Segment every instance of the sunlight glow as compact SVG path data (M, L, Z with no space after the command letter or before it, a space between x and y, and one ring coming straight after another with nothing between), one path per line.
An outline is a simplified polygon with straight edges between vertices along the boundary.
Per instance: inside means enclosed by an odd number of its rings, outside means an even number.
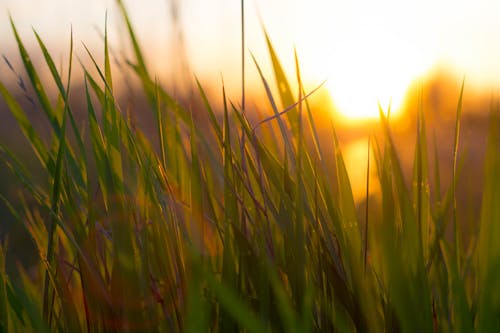
M367 178L366 180L368 154L367 149L368 141L366 137L361 139L358 139L348 144L342 149L344 160L348 173L352 189L353 197L357 203L366 199L366 186ZM369 195L380 192L380 186L377 177L377 171L373 151L372 149L370 154Z
M328 64L328 87L336 110L345 118L351 120L378 117L379 113L378 103L385 111L391 105L391 113L395 115L401 110L408 88L412 82L429 70L432 63L432 49L422 47L421 42L418 38L422 28L414 22L409 14L407 19L402 11L397 12L399 16L392 16L387 14L388 8L397 9L398 5L396 0L387 0L376 3L383 5L371 6L368 2L364 7L346 5L346 8L331 8L332 12L341 11L343 18L331 23L330 28L332 32L328 53L330 57Z
M447 70L457 75L457 82L466 74L468 85L475 85L483 89L500 89L500 45L497 41L500 33L500 0L422 0L418 1L396 0L272 0L245 0L245 11L247 63L246 77L248 89L261 90L261 80L250 57L250 52L255 56L269 80L272 75L272 68L268 60L268 53L262 30L264 24L287 74L294 84L294 47L299 55L303 82L309 87L315 87L325 80L336 110L344 119L360 119L378 116L378 101L386 110L390 100L394 116L403 103L409 86L443 64ZM9 12L16 21L20 34L26 39L28 48L39 50L30 27L38 31L54 54L66 55L70 28L74 33L75 45L80 45L80 40L92 50L99 50L103 43L97 31L104 31L104 15L108 12L110 40L115 49L130 48L115 0L51 0L41 5L31 0L7 1L0 1L0 18L7 22ZM191 74L195 73L200 80L219 89L221 74L224 80L228 95L237 99L240 92L241 39L240 22L240 1L228 0L209 1L203 0L181 0L180 19ZM169 60L183 53L177 53L169 7L170 0L123 0L131 14L140 44L149 50L144 55L151 71L167 78L177 72L177 62ZM3 53L12 60L18 51L8 23L0 26ZM76 53L85 58L83 47L75 46Z
M431 36L436 33L435 25L431 23L428 6L420 4L415 5L395 0L361 1L326 1L318 0L316 6L311 6L304 1L299 1L297 7L298 21L303 23L297 30L296 37L300 54L305 58L303 62L310 73L314 72L318 80L325 79L335 110L335 115L347 120L354 120L378 117L379 113L378 103L385 111L391 103L391 113L396 116L401 110L410 85L428 73L435 64L438 56L438 47Z
M341 46L343 52L337 52L330 64L329 76L327 85L332 97L334 104L343 117L353 119L378 117L378 103L385 111L391 103L391 109L396 113L400 110L409 86L418 76L422 75L426 68L417 52L413 51L410 45L404 45L404 43L391 40L389 35L372 36L368 34L361 37L353 36L349 42Z

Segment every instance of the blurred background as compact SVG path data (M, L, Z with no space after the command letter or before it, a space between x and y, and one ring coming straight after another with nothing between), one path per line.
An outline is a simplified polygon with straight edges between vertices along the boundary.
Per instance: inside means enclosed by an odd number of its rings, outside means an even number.
M290 0L247 0L245 4L246 44L249 87L259 86L254 65L249 58L250 52L254 54L266 73L270 74L262 24L268 32L285 66L293 74L293 50L297 49L305 82L313 86L327 79L326 88L337 106L347 117L363 117L375 113L378 100L385 106L392 99L393 108L400 107L411 83L425 81L437 71L447 71L459 82L465 74L468 88L495 91L500 87L500 19L500 2L491 0L438 0L406 1L386 0L370 1ZM181 84L192 79L194 72L206 85L220 86L222 75L230 95L236 99L239 92L241 54L240 7L242 2L235 0L125 0L146 55L149 66L166 84ZM110 39L115 51L129 51L129 45L123 23L115 0L48 0L44 1L24 0L0 0L0 52L14 63L18 62L17 51L8 20L9 12L16 23L21 35L36 55L37 48L31 28L37 30L56 57L62 61L67 58L70 29L73 28L76 44L76 52L84 62L87 58L82 42L97 56L101 53L105 18L107 12ZM5 76L6 67L2 64L0 73Z
M493 0L350 1L330 0L246 0L245 5L245 33L246 81L249 112L269 109L268 101L264 97L264 89L251 58L252 53L270 82L274 79L267 50L263 27L267 31L290 79L295 78L294 49L298 55L306 90L312 90L324 81L324 86L310 99L318 118L329 120L318 123L326 138L334 121L339 132L356 199L363 204L366 175L367 136L377 132L378 102L385 109L391 104L391 119L404 168L411 174L415 137L416 111L421 100L428 124L429 145L438 147L438 154L431 156L431 163L439 160L444 189L449 183L453 149L454 121L461 83L465 77L464 110L460 152L463 177L458 185L462 201L473 208L480 203L482 164L489 113L500 91L500 2ZM231 100L238 106L241 99L241 2L236 0L123 0L129 12L150 70L177 97L196 107L196 94L192 90L195 74L216 106L221 100L222 80ZM9 21L10 15L47 85L51 87L48 68L44 65L32 29L38 32L54 57L65 71L68 61L70 32L74 35L76 56L83 66L90 66L85 46L102 62L105 16L118 77L124 74L125 60L131 54L125 26L115 0L0 0L0 79L19 98L32 118L43 123L42 116L30 101L30 89L22 90L22 80L27 83ZM26 144L4 104L0 100L0 140L13 142L20 152L27 151ZM135 98L136 117L147 127L148 115L140 113L143 96L135 92L133 76L116 80L123 100ZM11 183L11 175L5 170L0 170L0 190L13 196L20 190ZM74 75L73 89L81 88L82 70L76 69ZM0 228L0 235L12 229L7 218ZM73 102L83 108L82 94L74 93ZM0 206L2 216L8 216L5 207Z

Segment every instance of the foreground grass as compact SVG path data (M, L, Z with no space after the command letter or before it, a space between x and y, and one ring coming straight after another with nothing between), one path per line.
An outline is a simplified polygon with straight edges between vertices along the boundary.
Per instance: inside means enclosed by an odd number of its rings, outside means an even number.
M500 330L500 244L495 240L500 233L500 160L498 119L492 119L485 164L484 193L481 210L476 214L478 237L470 236L470 248L462 249L461 226L457 221L455 184L462 97L458 100L453 177L450 190L434 189L431 198L424 113L419 110L412 185L408 189L392 138L388 118L381 112L382 136L371 140L380 184L380 208L360 220L336 134L332 131L334 151L326 151L317 133L313 115L303 90L297 61L298 94L294 94L269 41L268 45L279 95L274 97L265 76L258 67L274 116L252 124L240 107L230 103L222 91L223 115L216 114L199 83L198 88L209 124L203 127L192 112L173 99L149 74L127 14L123 11L134 52L131 68L141 81L155 119L156 135L147 136L134 126L115 101L107 41L105 37L104 64L100 66L89 52L97 76L84 67L88 122L83 128L77 124L70 102L72 54L68 64L68 79L64 82L41 38L37 39L60 95L56 105L52 105L12 22L21 57L40 106L51 125L51 140L47 145L10 92L0 82L0 93L31 146L44 182L35 178L4 142L0 146L3 166L11 170L23 188L23 208L18 209L2 194L15 219L28 231L39 254L35 275L20 270L19 276L8 276L5 271L6 243L0 253L0 331L39 331L88 332L111 331L262 332L267 331L304 332L316 331L493 332ZM452 230L452 237L445 237L445 230Z

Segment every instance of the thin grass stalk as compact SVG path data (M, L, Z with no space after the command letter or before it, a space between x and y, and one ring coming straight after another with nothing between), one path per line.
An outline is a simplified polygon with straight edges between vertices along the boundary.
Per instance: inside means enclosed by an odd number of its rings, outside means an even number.
M460 248L459 229L457 223L457 211L456 194L457 172L457 167L458 153L459 143L460 129L462 109L464 86L465 86L465 77L462 82L459 99L457 107L455 126L455 131L453 153L453 159L452 180L451 184L452 206L453 239L454 244L455 258L457 264L457 268L460 273Z
M420 92L419 101L419 108L417 114L417 133L416 156L416 160L415 162L417 166L417 194L416 213L417 225L419 230L419 234L418 232L420 246L423 246L422 239L422 201L422 193L423 179L422 172L423 165L422 167L423 160L422 156L423 152L422 151L421 136L423 135L422 131L423 123L423 116L422 112L421 107L422 92Z
M245 112L246 108L245 103L246 103L245 96L245 52L245 1L241 0L241 90L241 109L243 116L246 116ZM247 170L245 150L246 138L244 131L242 129L241 136L241 161L243 173L247 175ZM240 217L241 221L241 226L245 237L247 232L246 217L244 211L246 211L242 208ZM242 192L240 194L243 199L245 194Z
M242 90L241 95L242 93L241 102L241 108L244 113L245 111L245 13L244 0L241 0L241 88Z
M66 88L66 92L62 91L64 102L63 116L62 120L58 151L56 159L56 164L54 172L51 205L51 217L49 223L49 229L46 259L49 265L51 265L54 254L54 241L57 225L57 217L59 213L60 205L60 200L62 188L63 164L66 152L66 121L69 108L69 104L68 95L70 87L72 67L73 43L73 37L71 33L69 66L68 75L68 79ZM49 299L49 286L50 280L48 271L46 271L44 285L43 306L44 318L47 319L52 316L52 311L49 311L49 301L53 307L54 299L51 302ZM48 63L51 64L51 60L43 46L43 43L39 44L45 52L45 55ZM60 85L60 89L64 89ZM38 40L40 40L37 35Z
M366 191L365 198L366 196L365 202L366 200L365 207L365 220L364 241L364 252L363 261L365 273L366 275L367 263L368 241L369 219L369 200L370 178L370 163L371 137L369 134L367 145L367 159L366 182Z
M296 244L293 245L297 248L296 261L295 265L299 268L295 271L298 276L294 277L297 280L296 285L297 291L295 296L297 309L301 309L305 303L306 281L306 274L302 268L306 266L305 222L304 215L305 206L304 208L304 184L303 159L305 154L304 147L304 139L302 115L303 108L302 97L303 88L299 62L297 52L295 49L294 54L296 71L298 86L298 114L299 118L298 120L297 157L295 198L295 236Z

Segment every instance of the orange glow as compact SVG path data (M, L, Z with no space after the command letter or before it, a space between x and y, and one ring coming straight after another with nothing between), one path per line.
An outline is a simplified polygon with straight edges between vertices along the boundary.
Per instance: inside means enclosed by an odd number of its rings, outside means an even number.
M351 184L354 201L359 202L366 199L366 181L368 155L368 140L366 139L360 139L348 144L342 149L344 161L346 166ZM373 150L370 154L369 194L371 195L380 192L380 185L377 179L377 175L376 164L373 155Z
M351 120L370 118L377 118L379 114L378 103L386 111L391 104L391 114L397 117L402 108L404 99L410 84L416 79L424 74L432 65L431 50L422 47L418 38L420 27L404 17L392 17L383 12L390 8L398 8L398 1L392 0L385 0L383 6L368 5L366 9L353 6L342 9L345 16L344 21L338 24L332 23L331 29L337 31L332 37L330 49L330 59L328 63L328 88L332 97L333 103L342 117Z
M376 42L371 40L368 35L364 43L359 42L354 36L348 44L344 45L345 51L339 54L336 60L332 61L327 84L334 104L343 117L352 120L367 118L377 118L379 114L378 103L386 111L391 104L392 114L396 115L400 111L409 86L423 71L424 65L419 63L420 59L414 57L410 47L404 48L401 43L394 42L387 36L387 40Z
M305 84L314 87L326 79L333 102L342 117L351 120L378 116L378 101L385 110L392 99L392 114L397 117L397 112L411 83L437 65L444 64L460 80L466 74L468 87L474 85L484 89L500 89L500 45L496 42L500 31L500 2L491 0L460 1L448 0L424 0L418 1L376 0L341 1L333 0L245 0L246 46L246 80L248 89L261 88L261 80L250 57L251 51L271 83L272 72L261 24L265 27L291 81L295 78L293 52L295 47L300 58L302 78ZM190 68L188 76L193 73L207 86L211 85L219 89L221 73L229 96L237 100L240 92L241 39L240 24L240 1L182 0L180 4L180 21ZM111 45L117 50L130 48L116 2L112 0L67 1L53 0L49 4L39 5L31 0L0 1L0 18L8 22L7 12L11 14L28 46L38 49L31 30L32 26L39 32L53 54L62 54L62 59L67 59L69 32L72 26L76 41L82 41L97 54L102 46L102 40L96 31L104 32L104 18L107 9ZM170 59L183 53L177 53L168 1L162 0L124 1L128 9L140 43L146 51L144 55L151 71L161 78L169 78L176 73L176 62ZM17 48L9 24L0 25L0 38L7 57L15 58ZM75 51L83 60L87 56L82 47L75 45Z

